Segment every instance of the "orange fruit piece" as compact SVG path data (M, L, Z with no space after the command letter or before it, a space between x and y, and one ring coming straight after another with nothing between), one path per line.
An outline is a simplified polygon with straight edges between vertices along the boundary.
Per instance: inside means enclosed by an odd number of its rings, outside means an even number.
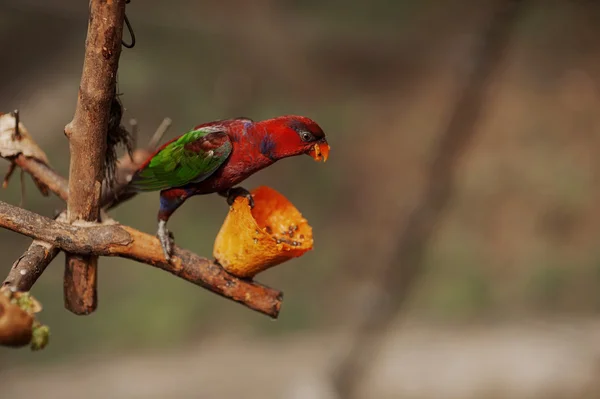
M308 222L287 198L272 188L261 186L251 192L255 206L251 211L247 198L243 197L236 198L215 240L213 254L218 263L228 272L238 277L245 278L251 278L260 272L294 258L302 255L313 248L313 241L312 228Z

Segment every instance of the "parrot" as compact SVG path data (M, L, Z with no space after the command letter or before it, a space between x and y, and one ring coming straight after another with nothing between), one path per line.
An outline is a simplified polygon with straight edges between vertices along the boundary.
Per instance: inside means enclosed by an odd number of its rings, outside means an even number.
M269 119L256 121L246 117L219 120L201 124L161 145L138 169L132 176L124 191L135 193L159 191L158 229L157 233L166 261L170 261L174 244L174 236L167 228L167 223L172 214L191 196L215 193L226 198L228 204L232 205L237 196L247 197L250 208L254 208L254 201L250 192L238 184L257 172L284 158L306 154L318 162L327 160L330 148L322 128L314 121L304 116L292 115L284 115Z

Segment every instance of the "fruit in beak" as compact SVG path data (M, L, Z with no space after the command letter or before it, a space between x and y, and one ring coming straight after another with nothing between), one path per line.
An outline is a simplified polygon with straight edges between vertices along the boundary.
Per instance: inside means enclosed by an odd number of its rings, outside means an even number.
M310 150L308 154L317 162L321 161L326 162L330 151L330 147L327 142L321 142L323 143L318 143L313 146Z

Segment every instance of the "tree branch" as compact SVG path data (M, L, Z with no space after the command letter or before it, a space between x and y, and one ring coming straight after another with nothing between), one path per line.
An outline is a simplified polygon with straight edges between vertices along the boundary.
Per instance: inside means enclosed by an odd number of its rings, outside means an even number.
M498 70L524 0L498 0L494 6L491 20L473 52L472 60L469 64L464 86L455 104L450 120L442 133L428 173L428 183L421 202L409 217L406 225L400 233L397 247L393 258L377 279L377 292L368 311L359 322L350 350L346 357L337 365L333 381L339 397L345 399L358 397L358 389L365 373L370 367L370 360L376 355L383 343L387 329L404 304L420 274L425 251L435 229L454 193L454 180L457 161L475 136L478 119L484 109L486 94L491 79Z
M155 237L126 226L116 225L99 225L93 222L99 219L101 206L119 204L123 199L116 198L123 185L127 184L136 169L151 153L171 123L167 118L151 140L151 148L134 152L133 159L122 158L116 177L116 185L102 185L110 107L114 94L115 80L120 52L124 5L124 0L105 1L91 0L86 50L77 106L73 120L64 129L70 141L71 158L69 182L49 167L44 155L42 161L26 151L36 145L33 140L27 141L19 133L19 128L10 126L11 132L0 137L11 144L7 151L1 150L0 155L30 174L45 192L52 191L68 203L68 212L61 213L56 221L8 204L0 202L0 225L35 239L29 248L13 265L3 285L19 291L28 291L61 249L68 253L65 274L65 306L76 314L88 314L96 308L96 269L98 256L119 256L154 266L273 318L278 318L283 295L280 291L249 281L240 279L228 273L217 263L176 246L171 262L165 262L160 244Z
M3 287L9 287L15 291L20 291L24 292L29 291L55 257L59 254L60 250L59 248L39 240L34 240L23 254L12 265L8 275L2 284Z
M11 170L16 164L25 172L29 173L38 186L51 191L64 200L68 199L68 181L58 174L48 165L46 156L23 125L19 124L19 135L15 124L19 122L14 118L15 126L12 121L7 122L12 126L5 128L2 136L4 152L0 155L6 158L11 164ZM8 286L17 291L28 291L42 274L48 265L60 253L59 249L41 241L34 240L30 246L12 265L9 274L1 286Z
M9 273L2 285L9 286L16 291L29 291L50 263L60 252L59 248L38 240L34 240L28 249L13 264ZM129 180L138 167L142 163L154 152L162 137L155 133L148 148L135 149L132 160L127 154L119 160L115 183L112 190L106 184L103 188L101 206L111 203L113 207L130 197L118 198L115 202L116 195ZM9 159L26 171L36 180L40 182L61 198L67 201L68 197L68 182L50 167L34 158L26 156L22 153ZM38 146L31 138L30 145Z
M219 265L187 250L176 247L171 262L165 261L161 246L157 238L129 227L116 224L102 225L79 226L77 221L75 225L60 222L0 201L0 226L43 242L47 242L67 252L81 255L108 256L118 256L138 261L161 269L222 296L245 305L250 308L274 318L278 317L283 293L279 291L248 281L242 280L228 273Z
M51 191L65 201L68 199L68 181L63 177L59 175L49 166L33 158L30 158L20 153L14 160L15 164L19 166L24 171L30 174L36 180L40 181ZM37 176L43 176L46 177L42 180Z
M99 217L100 205L110 108L115 94L116 77L121 49L122 34L125 11L125 0L90 0L90 12L83 69L76 110L73 120L65 127L65 133L69 139L71 156L69 177L68 221L72 223L78 220L97 221ZM88 314L94 311L97 306L97 257L86 255L74 256L67 252L64 279L64 291L65 307L76 314Z

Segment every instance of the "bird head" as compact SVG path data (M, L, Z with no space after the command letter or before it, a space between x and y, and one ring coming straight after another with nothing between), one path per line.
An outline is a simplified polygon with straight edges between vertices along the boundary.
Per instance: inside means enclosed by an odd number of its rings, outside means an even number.
M316 161L326 161L330 151L330 147L326 139L325 134L319 125L315 122L307 117L291 115L287 115L260 122L258 123L264 125L265 131L270 138L270 143L269 141L261 143L261 152L269 152L270 156L277 159L304 154L311 156Z

